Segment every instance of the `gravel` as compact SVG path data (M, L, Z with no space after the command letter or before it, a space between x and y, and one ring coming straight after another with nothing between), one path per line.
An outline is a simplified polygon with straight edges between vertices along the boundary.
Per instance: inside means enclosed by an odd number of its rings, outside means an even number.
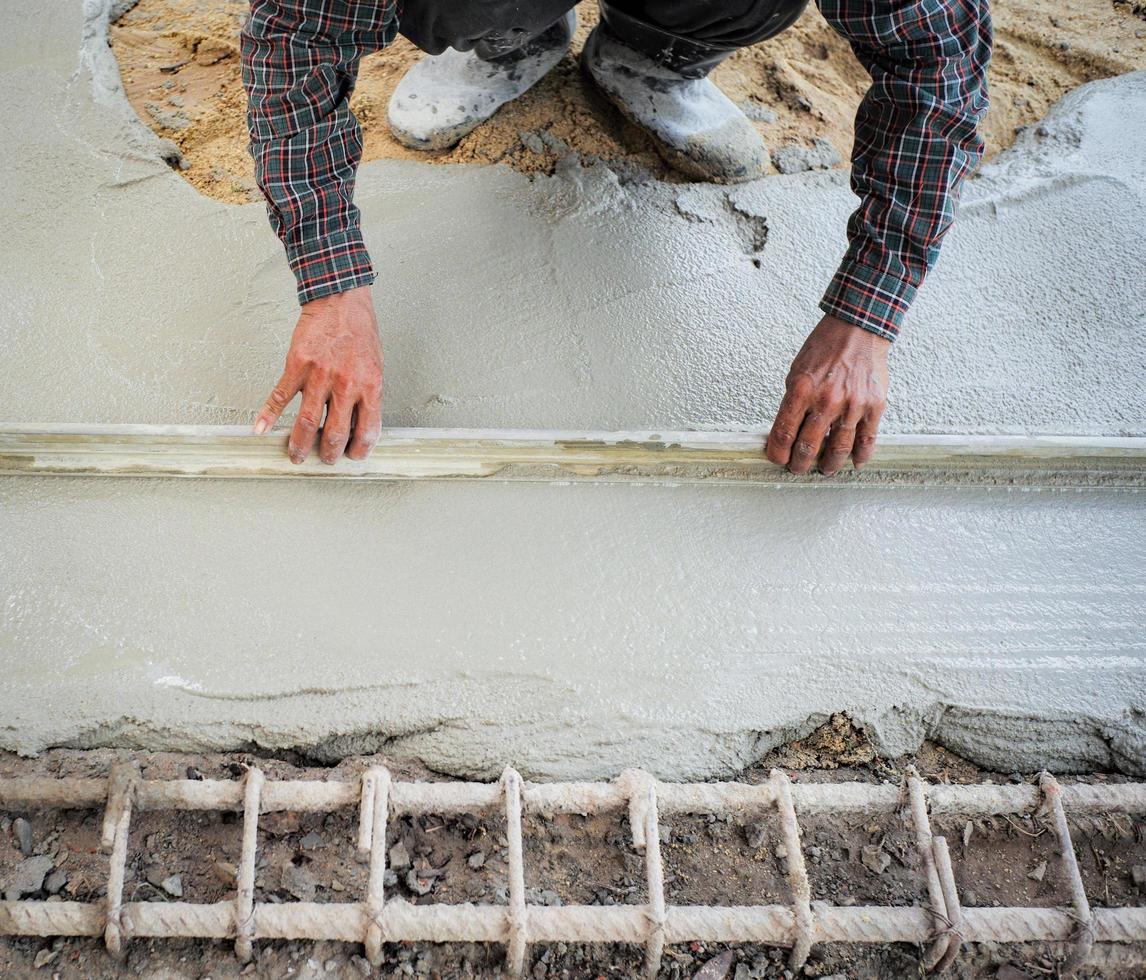
M13 901L40 892L44 885L45 878L54 869L54 861L50 856L41 855L23 859L16 867L14 872L6 884L4 893L6 900Z

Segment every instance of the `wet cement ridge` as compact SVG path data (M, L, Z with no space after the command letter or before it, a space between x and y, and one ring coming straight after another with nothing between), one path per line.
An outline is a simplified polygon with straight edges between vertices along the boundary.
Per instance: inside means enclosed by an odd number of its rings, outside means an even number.
M842 709L894 756L931 736L987 766L1144 771L1146 509L1138 492L896 486L803 487L455 482L250 481L0 477L0 745L29 753L53 744L173 747L296 747L331 758L379 745L460 775L493 775L508 761L534 777L601 777L638 764L669 780L730 773ZM815 317L816 303L843 249L842 226L854 203L842 174L771 177L743 187L668 186L569 158L555 177L532 180L506 170L381 163L362 168L357 195L366 236L383 278L377 304L387 352L387 425L647 432L760 429L769 423L789 361ZM105 2L0 3L21 30L0 38L0 93L10 137L0 142L0 178L20 206L0 254L5 350L0 379L10 422L248 425L276 375L296 308L289 273L260 206L228 207L201 197L166 166L155 137L130 115L106 47ZM1146 253L1146 72L1081 87L971 184L961 217L895 351L887 433L1146 437Z
M455 716L382 728L350 723L305 733L267 721L244 723L204 715L192 728L175 728L130 714L67 727L41 744L9 731L0 732L0 747L29 756L51 747L80 748L112 747L152 751L291 751L325 764L348 756L386 752L397 758L415 760L448 775L478 779L495 779L507 763L517 766L528 779L608 778L635 764L648 765L659 778L679 780L733 776L781 745L805 736L829 720L831 713L819 711L802 717L792 716L763 731L721 731L690 724L654 733L643 741L597 739L598 752L590 759L579 751L559 752L550 742L550 733L527 723L506 723L494 745L471 717ZM842 708L869 736L877 752L890 757L916 752L926 738L983 767L1000 771L1034 771L1050 765L1062 772L1117 771L1140 776L1146 772L1143 762L1146 727L1139 716L1108 718L1081 713L1054 715L982 711L936 701L918 705L909 713L895 708L881 713L854 708ZM283 707L318 716L344 708L343 693L298 692ZM686 740L696 740L703 749L669 765L667 755ZM540 735L549 753L523 752L521 748Z

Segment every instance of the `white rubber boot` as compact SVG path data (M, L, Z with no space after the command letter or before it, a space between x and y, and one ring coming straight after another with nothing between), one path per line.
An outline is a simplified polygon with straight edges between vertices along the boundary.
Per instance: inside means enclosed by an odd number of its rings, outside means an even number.
M448 49L442 55L424 57L405 74L392 94L388 108L388 124L396 139L408 148L431 151L451 148L505 104L525 93L554 67L566 53L576 25L576 13L571 9L566 16L518 49L494 60L483 60L474 53Z
M664 67L615 38L611 33L598 26L589 36L580 59L585 72L628 119L646 130L653 138L661 155L673 168L694 179L723 183L743 182L763 175L769 167L769 154L757 131L739 108L708 78L688 79Z

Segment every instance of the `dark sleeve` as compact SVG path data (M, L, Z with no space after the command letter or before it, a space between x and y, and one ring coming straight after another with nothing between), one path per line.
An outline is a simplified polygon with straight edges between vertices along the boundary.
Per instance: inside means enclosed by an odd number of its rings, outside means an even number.
M362 154L361 130L349 106L361 57L390 43L397 29L396 0L251 0L250 14L241 34L242 74L248 100L247 117L257 182L265 198L272 226L283 243L292 272L296 278L300 303L373 282L375 274L361 235L359 212L352 200L356 170Z
M962 182L980 161L984 147L978 128L987 107L987 71L993 39L987 0L817 0L824 17L847 40L873 81L856 114L851 184L861 203L848 222L848 249L820 304L824 311L894 341L918 288L937 259L940 243L951 224Z

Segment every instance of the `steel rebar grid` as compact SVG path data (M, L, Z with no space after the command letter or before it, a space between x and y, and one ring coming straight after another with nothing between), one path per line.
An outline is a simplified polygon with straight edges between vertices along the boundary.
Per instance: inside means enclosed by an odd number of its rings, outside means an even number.
M110 854L106 902L0 901L0 935L103 936L110 952L120 956L128 939L141 937L234 939L238 957L247 959L258 939L302 939L362 942L372 963L380 963L384 941L499 942L507 947L507 973L520 976L528 943L564 941L645 944L647 975L656 976L666 942L751 942L790 947L794 966L805 961L814 942L930 944L924 960L941 971L951 964L964 942L1072 942L1067 968L1078 968L1095 943L1146 943L1146 908L1090 908L1070 837L1066 814L1146 813L1146 783L1062 786L1047 773L1037 786L928 786L912 769L901 786L854 783L794 785L777 769L766 783L668 784L633 769L609 783L528 784L510 767L495 784L394 782L384 767L370 767L357 782L269 781L254 767L240 780L145 780L133 764L115 765L107 779L0 778L0 809L43 807L105 808L101 846ZM776 810L786 848L792 904L731 907L666 905L660 847L659 813L702 813L759 817ZM414 905L384 896L386 826L390 816L494 811L504 806L509 854L508 905ZM931 836L927 808L933 813L973 816L1031 812L1042 806L1052 817L1072 898L1072 908L961 908L945 839ZM647 905L534 907L525 902L522 815L627 811L634 847L646 851ZM921 859L930 907L836 906L811 900L798 823L799 812L886 813L906 810ZM242 847L235 899L211 904L122 902L131 817L139 811L168 809L242 811ZM358 806L358 849L369 861L368 885L362 903L255 903L253 899L259 814L280 811L323 811Z

